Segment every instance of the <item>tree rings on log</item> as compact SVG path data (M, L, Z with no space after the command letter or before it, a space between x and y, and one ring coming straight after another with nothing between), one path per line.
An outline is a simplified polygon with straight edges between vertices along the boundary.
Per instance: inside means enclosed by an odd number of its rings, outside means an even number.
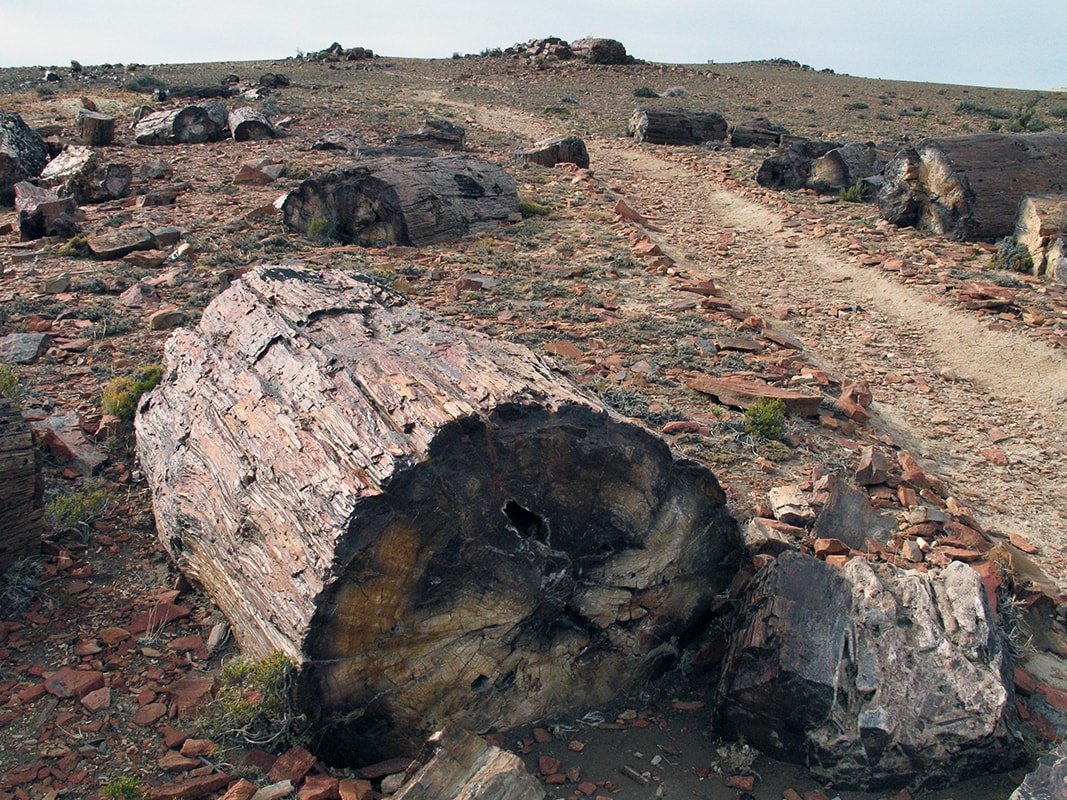
M523 347L458 329L358 274L258 266L209 304L196 331L175 332L165 348L165 379L141 404L136 422L138 450L152 490L158 535L185 574L201 584L229 619L243 649L258 656L279 649L301 661L300 704L322 735L321 755L335 762L394 754L450 720L480 732L594 706L641 686L677 658L676 645L706 624L713 597L733 578L741 541L717 481L705 467L674 457L662 439L606 410Z
M249 106L244 106L231 110L228 115L228 126L234 141L243 141L269 139L275 137L275 132L268 118L256 109Z
M348 243L367 245L391 244L417 246L460 237L469 232L488 228L508 219L520 209L515 182L501 165L466 155L456 154L433 158L393 156L352 163L306 180L287 196L282 209L285 222L291 229Z
M220 133L218 127L204 108L194 105L177 109L150 113L140 118L135 127L134 132L135 142L144 145L195 144L218 140Z

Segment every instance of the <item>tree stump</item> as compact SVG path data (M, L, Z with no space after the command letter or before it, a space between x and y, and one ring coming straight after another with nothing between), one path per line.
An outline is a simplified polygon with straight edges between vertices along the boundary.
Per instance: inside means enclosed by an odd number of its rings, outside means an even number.
M135 127L134 132L135 141L139 144L147 145L196 144L219 139L219 130L205 109L194 105L173 110L150 113L140 118Z
M716 112L693 112L679 108L639 108L634 110L628 122L627 133L638 143L648 142L652 144L679 145L697 145L712 141L722 141L726 138L728 127L725 118Z
M759 147L776 147L780 145L783 134L787 132L785 128L771 122L765 118L760 117L731 127L730 132L730 143L732 147L754 148Z
M436 158L385 157L350 164L304 181L288 195L282 209L285 222L291 229L335 239L345 243L420 246L461 236L473 230L485 229L507 219L520 210L515 182L500 165L465 155L449 155Z
M451 720L478 732L593 706L642 685L678 655L673 642L706 623L711 600L732 578L741 540L714 475L699 465L675 458L660 438L606 410L523 347L458 329L358 274L268 266L252 269L208 306L196 331L178 331L165 346L165 379L141 404L136 421L138 452L151 486L159 537L185 573L204 587L228 618L244 651L259 657L279 649L302 662L299 698L321 735L320 755L332 761L380 758L412 745Z
M590 164L589 154L584 142L579 136L556 136L541 141L535 144L530 148L517 151L516 154L522 161L552 167L559 163L572 163L582 168L588 168Z
M49 158L48 149L42 138L24 122L19 114L0 112L0 205L12 206L14 202L14 187L17 183L35 178L39 175Z
M1048 252L1058 238L1067 235L1067 194L1043 194L1041 195L1028 195L1021 201L1016 215L1014 237L1015 241L1029 250L1033 263L1033 274L1040 276L1049 273Z
M111 144L114 138L114 129L115 117L94 111L83 109L78 112L76 123L79 137L83 145L90 146L106 146Z
M992 240L1012 234L1019 204L1025 195L1067 191L1067 133L1042 132L1033 134L1006 134L994 133L927 139L914 148L906 148L899 152L886 168L879 203L882 217L899 226L912 226L959 240Z
M234 141L244 141L270 139L275 137L275 132L270 122L259 110L249 106L244 106L229 111L228 126Z
M43 531L44 487L41 469L40 450L35 446L32 431L15 402L9 398L0 397L0 537L0 573L5 572L14 562L40 553Z

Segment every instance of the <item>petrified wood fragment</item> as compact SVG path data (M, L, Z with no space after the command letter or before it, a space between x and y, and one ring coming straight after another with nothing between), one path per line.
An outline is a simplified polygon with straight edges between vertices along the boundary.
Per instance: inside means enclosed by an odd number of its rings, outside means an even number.
M640 685L675 659L674 637L685 637L703 621L714 594L730 580L741 542L714 475L696 464L675 459L661 439L607 411L522 347L458 329L357 274L259 266L208 306L196 331L180 331L167 343L163 384L142 403L136 423L139 453L152 488L159 536L180 567L207 590L229 619L244 650L256 655L281 650L302 661L300 703L323 733L324 757L336 760L393 755L451 719L479 732L593 705Z

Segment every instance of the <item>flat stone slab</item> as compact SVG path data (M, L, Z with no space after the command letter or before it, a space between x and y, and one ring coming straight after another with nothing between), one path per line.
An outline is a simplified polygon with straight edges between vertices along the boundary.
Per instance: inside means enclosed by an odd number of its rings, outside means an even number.
M13 333L0 337L0 363L17 364L34 364L44 353L52 342L48 335L41 333Z
M761 381L732 377L717 377L701 375L690 378L687 385L696 391L715 397L723 404L746 409L761 399L777 399L784 402L787 414L798 416L817 416L822 398L776 387Z

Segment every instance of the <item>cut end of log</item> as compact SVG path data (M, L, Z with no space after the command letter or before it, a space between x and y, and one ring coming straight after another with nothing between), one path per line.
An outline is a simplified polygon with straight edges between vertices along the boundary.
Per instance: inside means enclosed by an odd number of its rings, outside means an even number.
M322 734L321 756L335 762L372 759L419 743L429 732L452 720L478 731L508 727L606 701L643 684L677 658L672 641L689 637L706 618L713 598L732 579L741 541L716 479L706 468L674 457L662 439L605 409L566 381L526 349L462 330L355 274L261 266L247 274L206 308L197 332L178 333L167 345L165 380L142 402L136 422L138 449L152 488L159 536L186 574L201 583L228 617L242 647L261 656L277 648L303 660L299 703Z

